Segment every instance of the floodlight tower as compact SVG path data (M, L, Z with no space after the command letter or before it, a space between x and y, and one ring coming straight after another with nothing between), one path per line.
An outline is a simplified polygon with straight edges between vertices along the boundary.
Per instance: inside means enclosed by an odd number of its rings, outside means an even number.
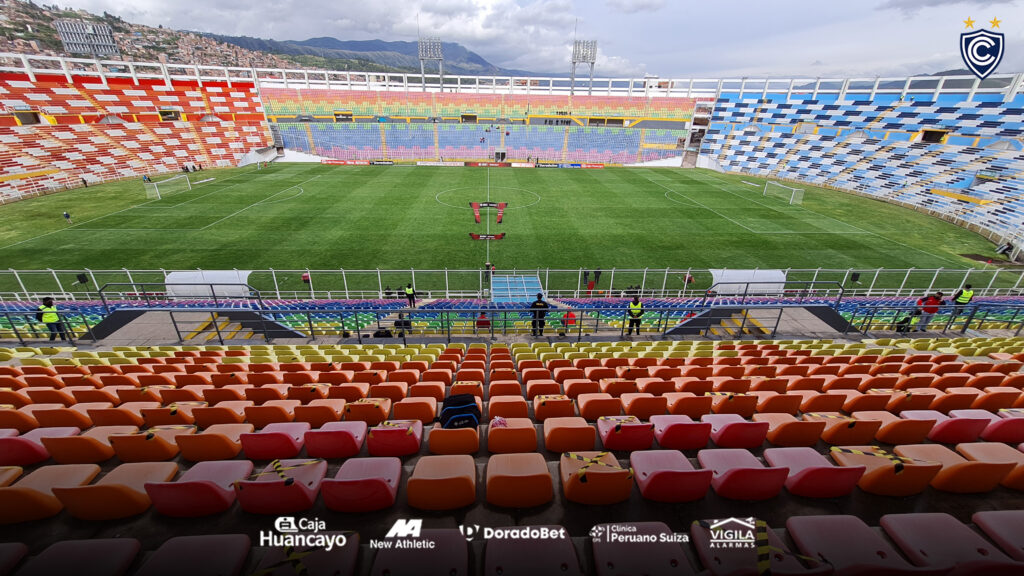
M594 66L596 61L597 49L597 41L574 40L572 55L570 86L570 93L574 93L576 72L578 64L588 64L590 72L589 79L588 95L592 93L594 73Z
M442 92L443 90L443 59L442 46L440 38L435 36L428 37L420 37L418 41L418 53L421 66L421 79L425 89L425 63L436 61L438 65L439 75L439 83Z

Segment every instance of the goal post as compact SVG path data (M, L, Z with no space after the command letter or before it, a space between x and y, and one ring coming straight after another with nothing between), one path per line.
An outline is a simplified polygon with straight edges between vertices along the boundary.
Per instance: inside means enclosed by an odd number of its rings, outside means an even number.
M763 192L763 197L776 197L784 200L789 204L796 205L802 204L804 190L801 188L790 187L774 181L766 180Z
M144 183L147 199L160 199L167 195L183 191L188 191L192 189L190 180L187 174L182 174L158 181L149 181Z

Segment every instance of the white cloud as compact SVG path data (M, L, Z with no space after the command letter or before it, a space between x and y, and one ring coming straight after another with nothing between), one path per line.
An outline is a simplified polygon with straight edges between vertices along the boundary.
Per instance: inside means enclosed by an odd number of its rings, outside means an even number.
M920 10L926 8L932 8L944 6L967 6L980 8L998 5L1015 4L1017 0L887 0L877 7L881 10L899 10L908 13L915 13Z
M664 7L667 1L663 0L606 0L607 4L616 10L629 14L641 12L652 12L657 11Z

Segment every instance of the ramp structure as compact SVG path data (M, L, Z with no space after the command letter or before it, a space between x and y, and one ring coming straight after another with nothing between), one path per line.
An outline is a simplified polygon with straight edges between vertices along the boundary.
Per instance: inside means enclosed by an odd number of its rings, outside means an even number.
M512 302L519 303L530 303L536 298L536 294L543 291L541 283L538 276L512 275L501 275L491 277L491 302L500 303Z

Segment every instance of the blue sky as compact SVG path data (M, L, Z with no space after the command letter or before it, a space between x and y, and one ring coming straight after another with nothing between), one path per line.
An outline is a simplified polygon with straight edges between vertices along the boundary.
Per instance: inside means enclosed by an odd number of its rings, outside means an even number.
M567 72L574 25L580 38L598 41L597 77L655 75L666 78L904 76L964 67L959 54L959 36L968 17L976 21L975 28L992 29L990 19L1002 20L997 31L1006 34L1006 48L998 73L1024 72L1024 0L846 0L721 0L717 1L665 0L470 0L278 0L264 4L242 0L66 0L60 5L114 13L135 22L234 35L246 35L281 40L331 36L344 40L415 40L418 29L464 45L497 65L539 72Z

